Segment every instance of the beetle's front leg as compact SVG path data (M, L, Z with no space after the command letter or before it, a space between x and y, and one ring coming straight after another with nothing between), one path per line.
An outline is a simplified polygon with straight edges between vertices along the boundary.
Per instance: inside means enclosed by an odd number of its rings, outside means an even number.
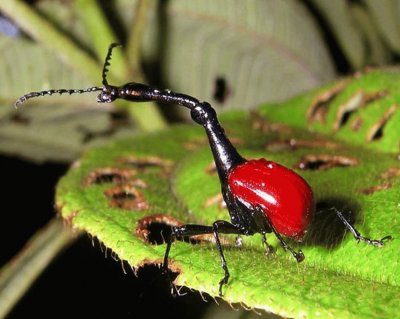
M232 224L226 221L219 220L214 222L212 226L207 226L194 224L190 224L181 226L173 227L170 239L167 243L166 251L165 251L163 267L163 272L167 274L172 289L175 295L176 291L168 274L168 258L170 251L171 246L174 239L179 238L188 237L198 235L209 234L213 233L221 260L221 264L224 271L224 277L220 280L219 285L219 295L222 296L222 289L223 285L228 283L229 277L229 272L228 268L219 237L219 233L230 234L239 234L240 232L238 228Z

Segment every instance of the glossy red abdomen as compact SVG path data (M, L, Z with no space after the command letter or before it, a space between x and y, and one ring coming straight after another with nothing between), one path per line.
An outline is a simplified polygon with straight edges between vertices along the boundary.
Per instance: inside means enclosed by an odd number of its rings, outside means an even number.
M231 191L234 196L241 201L248 203L255 207L260 206L264 209L265 213L278 233L298 240L302 238L312 220L314 213L314 202L312 190L306 181L300 176L293 171L285 167L274 162L263 159L257 160L250 160L234 168L230 173L228 179L228 183Z

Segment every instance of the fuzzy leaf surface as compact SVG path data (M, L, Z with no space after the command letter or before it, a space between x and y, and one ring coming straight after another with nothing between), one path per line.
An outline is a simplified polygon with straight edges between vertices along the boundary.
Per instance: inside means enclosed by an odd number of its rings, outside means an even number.
M227 113L220 119L229 136L246 158L268 158L294 169L310 183L315 194L317 209L316 217L303 243L288 242L294 249L302 249L307 259L299 264L294 261L291 255L283 250L273 235L268 236L268 241L276 250L276 254L265 256L259 235L244 238L243 248L234 247L235 237L224 236L223 245L231 276L229 284L223 288L223 299L231 303L239 303L288 317L303 318L381 318L396 317L400 294L399 243L400 222L399 218L400 168L397 156L399 143L397 131L400 123L397 111L387 120L380 138L367 143L364 138L366 132L398 98L395 82L400 83L398 73L393 71L375 71L349 79L326 108L324 121L310 123L307 115L315 100L339 84L335 83L280 105L266 105L260 108L259 114ZM97 238L120 258L135 268L150 264L161 264L166 244L153 245L148 241L157 235L154 225L188 223L210 224L217 219L229 220L228 212L220 206L218 177L212 167L212 157L202 128L198 126L181 125L162 132L138 136L88 151L58 184L56 202L63 218L74 227L85 231ZM218 283L223 275L217 250L209 237L203 237L194 244L177 241L172 245L170 267L179 274L174 283L218 297ZM336 107L361 88L366 91L389 90L386 95L350 114L345 123L333 134L331 129L336 119ZM330 208L341 210L365 236L378 239L391 234L394 239L385 243L383 248L372 247L362 243L357 244ZM357 116L361 116L360 128L355 133L348 127ZM298 169L301 162L306 169Z

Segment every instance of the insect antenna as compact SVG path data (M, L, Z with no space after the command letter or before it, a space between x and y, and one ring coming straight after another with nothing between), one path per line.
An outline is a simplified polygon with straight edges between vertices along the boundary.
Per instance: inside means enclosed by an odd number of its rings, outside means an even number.
M81 94L90 92L101 91L103 90L103 87L91 87L84 89L53 89L35 92L31 92L20 97L14 104L16 108L23 103L29 99L38 97L43 96L57 94ZM107 75L108 71L108 66L110 66L110 62L113 48L122 45L114 43L109 46L108 52L106 56L102 72L102 84L106 87L108 86Z
M101 87L89 87L91 88L81 89L53 89L28 93L24 95L17 99L15 103L15 107L17 107L29 99L37 97L42 96L57 94L57 93L61 95L64 94L81 94L85 93L98 91L102 91L104 89Z
M108 66L110 66L110 62L112 54L112 50L116 47L121 46L120 44L116 43L112 43L109 47L105 60L102 73L102 83L104 86L108 86L108 82L106 78L107 76L108 70L109 72Z

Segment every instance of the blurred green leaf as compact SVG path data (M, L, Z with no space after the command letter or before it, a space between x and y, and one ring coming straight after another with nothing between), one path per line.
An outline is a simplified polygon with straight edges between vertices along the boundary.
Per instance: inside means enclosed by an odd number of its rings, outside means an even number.
M354 5L349 7L352 15L357 22L362 33L365 42L363 46L364 55L365 59L360 67L364 66L367 64L384 65L391 61L391 53L385 40L381 37L380 33L375 24L371 20L368 9L363 6L359 5ZM349 46L353 45L349 40ZM352 64L356 68L357 64Z
M30 41L23 39L15 39L8 38L4 35L0 35L0 48L1 56L0 63L2 71L0 74L0 100L4 106L1 110L8 110L7 106L13 107L15 100L23 94L30 91L34 88L38 90L43 90L51 88L59 88L86 87L94 85L80 72L63 62L60 57L43 47L37 45ZM89 101L93 104L93 95L80 95L79 100L85 103ZM45 102L44 99L39 101ZM59 98L65 98L64 96Z
M332 33L333 39L329 41L335 47L335 40L343 52L344 57L338 57L349 63L353 70L356 70L369 65L384 65L389 63L393 63L393 55L399 52L400 44L399 18L400 10L399 2L395 0L388 0L376 1L372 0L358 1L336 0L337 1L315 0L309 0L308 3L316 10L317 14L321 20L321 26L325 26L327 34Z
M346 56L353 68L357 69L363 66L366 61L366 55L362 33L353 17L351 8L356 6L345 0L330 1L318 0L311 0L311 2L320 12L324 19L329 25L338 41L342 47Z
M325 45L310 14L302 4L296 1L264 1L260 0L248 1L185 1L175 0L169 1L163 12L165 23L159 26L158 39L166 39L161 43L162 75L165 82L173 88L211 102L218 108L229 109L250 109L265 101L279 101L304 91L321 85L333 79L335 75L334 69ZM145 48L157 44L156 38L148 36Z
M375 22L375 24L380 32L386 43L396 52L400 52L400 26L399 19L400 9L399 2L395 0L380 0L382 1L365 0L365 3L368 8L372 18Z
M36 161L70 161L77 158L84 148L110 138L133 135L134 129L128 118L121 113L119 121L115 116L119 112L110 106L100 107L95 103L93 94L74 96L56 96L46 99L38 99L17 109L14 108L14 103L17 97L35 88L39 90L45 90L51 88L60 88L89 87L89 83L82 74L60 61L58 57L47 50L28 41L9 39L2 36L0 40L0 49L2 58L0 64L2 71L0 75L0 99L2 106L0 110L0 116L2 124L0 128L0 152L18 155Z
M291 0L272 2L257 0L247 2L213 1L190 2L175 0L166 3L151 1L147 25L144 29L143 60L150 64L159 62L162 74L152 76L161 78L169 87L198 97L213 102L216 107L248 109L253 108L261 102L282 100L298 93L320 85L334 78L334 69L325 45L310 14L302 4ZM79 15L79 2L73 9L74 14L61 14L57 11L70 11L68 4L61 7L61 10L50 1L43 1L39 8L54 19L64 28L86 43L91 42L75 15ZM119 0L107 6L108 14L118 20L124 32L129 34L136 11L136 1Z
M252 308L261 309L287 317L387 318L396 316L400 294L399 243L397 236L400 230L399 214L400 170L397 157L399 141L398 129L400 120L396 110L386 122L379 137L366 143L365 134L398 99L396 83L400 83L400 73L392 71L375 71L342 81L278 105L264 105L259 114L250 116L240 112L224 114L221 122L246 158L265 157L295 169L310 183L315 193L318 212L303 245L291 243L293 247L302 249L307 259L298 265L289 253L282 250L274 236L269 236L268 240L277 250L276 254L265 256L260 236L245 237L243 248L234 247L234 238L224 236L225 253L231 275L229 283L223 290L225 300L230 303L240 303ZM227 211L220 207L218 178L211 166L212 158L204 133L199 126L177 126L163 132L127 139L87 152L60 182L57 189L56 203L63 218L74 227L88 232L135 268L148 264L161 264L166 245L153 245L148 241L160 234L151 226L192 222L209 224L218 219L229 219ZM198 244L175 242L171 251L171 269L179 273L175 283L218 297L218 283L223 275L217 251L207 237ZM332 211L330 207L335 207L348 215L363 234L372 238L379 238L391 234L395 238L380 249L361 243L357 244ZM347 116L347 122L332 132L341 105L361 89L368 93L387 92L364 104ZM321 115L310 122L310 108L333 92L337 92L321 107L326 108ZM361 119L357 126L351 126L355 119ZM307 168L299 171L300 162Z
M0 3L0 11L6 16L17 24L19 28L57 56L62 61L80 72L85 76L98 83L103 65L104 58L99 61L93 58L82 46L78 44L75 35L71 34L70 30L66 30L63 22L56 20L60 17L68 17L68 15L54 15L49 18L44 14L38 12L37 8L16 0L9 1ZM94 29L101 24L103 44L96 38L94 45L97 55L103 57L109 44L116 41L111 30L111 26L96 1L90 1L90 3L85 3L86 15L80 15L82 20L82 25L85 25L88 33L95 33ZM133 108L129 108L129 104L125 101L120 101L115 104L121 108L125 108L138 126L145 131L151 131L166 127L166 123L154 103L149 103L140 107ZM125 82L134 80L130 77L130 67L127 59L123 59L124 54L121 52L116 52L112 62L116 64L116 68L111 68L107 78L110 83L117 83L116 78L121 79ZM133 25L145 24L145 19L137 19ZM142 81L143 75L134 74L138 79ZM141 40L141 34L136 33L137 40ZM138 74L137 61L139 57L135 59L135 66ZM17 59L12 65L19 64ZM75 15L71 15L76 19Z

